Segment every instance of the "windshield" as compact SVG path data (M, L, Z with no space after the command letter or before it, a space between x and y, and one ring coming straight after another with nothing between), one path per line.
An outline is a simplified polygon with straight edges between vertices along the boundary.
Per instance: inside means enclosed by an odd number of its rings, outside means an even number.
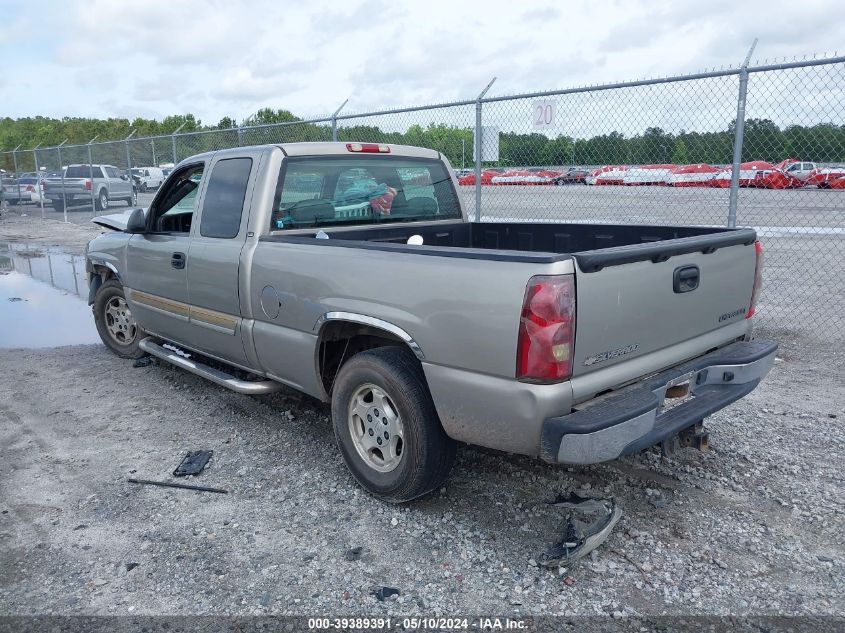
M460 206L450 177L443 163L439 160L358 155L333 157L289 158L282 170L274 204L271 230L381 222L405 222L429 219L452 219L461 217Z

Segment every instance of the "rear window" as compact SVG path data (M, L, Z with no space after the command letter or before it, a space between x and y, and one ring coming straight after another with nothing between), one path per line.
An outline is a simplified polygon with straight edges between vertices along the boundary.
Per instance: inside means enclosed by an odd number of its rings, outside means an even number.
M92 169L89 165L72 165L67 167L64 178L91 178ZM102 174L100 168L97 166L93 166L93 178L102 178Z
M442 162L436 160L360 155L355 156L292 158L287 159L280 175L271 222L271 230L385 222L406 222L418 220L461 218L460 206L450 177Z

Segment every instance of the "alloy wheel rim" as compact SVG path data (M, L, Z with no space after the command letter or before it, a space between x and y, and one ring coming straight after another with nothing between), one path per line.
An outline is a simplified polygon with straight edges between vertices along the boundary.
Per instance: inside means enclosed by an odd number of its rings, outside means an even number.
M120 345L125 346L131 344L135 337L137 330L137 326L129 308L124 298L120 297L112 297L106 304L104 311L106 329L113 341Z
M351 399L348 414L348 422L351 439L359 456L370 468L382 473L390 472L400 465L404 451L404 429L401 417L394 403L384 390L373 384L368 383L357 388Z

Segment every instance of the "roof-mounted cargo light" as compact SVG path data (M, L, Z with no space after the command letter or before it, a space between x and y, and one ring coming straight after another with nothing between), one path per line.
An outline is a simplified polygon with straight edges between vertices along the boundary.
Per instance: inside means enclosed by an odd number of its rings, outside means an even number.
M346 146L348 151L352 152L367 153L390 153L390 149L388 145L372 143L347 143Z

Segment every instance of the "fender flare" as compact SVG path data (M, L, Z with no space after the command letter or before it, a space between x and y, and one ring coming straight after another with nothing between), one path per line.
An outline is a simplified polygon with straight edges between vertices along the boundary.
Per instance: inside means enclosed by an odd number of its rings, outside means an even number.
M410 334L400 327L388 321L367 315L355 313L339 311L332 311L324 314L318 318L313 328L314 333L319 335L324 324L331 321L343 321L367 325L387 332L401 339L411 350L420 361L425 359L424 353L416 341Z

